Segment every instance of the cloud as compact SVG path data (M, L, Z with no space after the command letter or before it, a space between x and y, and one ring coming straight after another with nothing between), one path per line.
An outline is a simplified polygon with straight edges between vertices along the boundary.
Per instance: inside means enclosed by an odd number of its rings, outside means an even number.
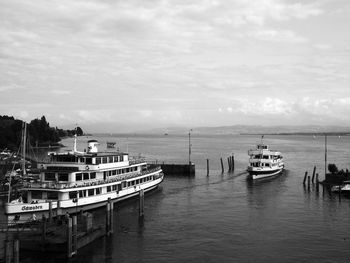
M300 43L304 43L308 41L305 37L299 36L294 32L289 30L281 30L265 29L263 30L259 30L251 32L245 33L247 34L243 34L240 36L246 36L265 41L279 42Z
M22 87L18 85L14 84L9 84L11 85L1 86L0 87L0 92L3 92L13 90L23 89L25 87Z
M61 90L56 89L51 91L53 94L62 95L67 95L71 93L71 92L67 90L63 90L59 89Z

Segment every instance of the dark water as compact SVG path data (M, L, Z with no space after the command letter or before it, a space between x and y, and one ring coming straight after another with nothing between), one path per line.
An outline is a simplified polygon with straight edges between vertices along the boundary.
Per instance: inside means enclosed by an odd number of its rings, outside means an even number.
M196 165L196 177L191 179L180 177L166 177L159 190L147 195L145 199L145 219L143 228L138 225L138 200L132 200L117 206L115 210L115 231L113 236L109 238L105 237L80 250L78 255L71 262L349 262L350 254L350 199L343 198L339 201L338 196L323 192L321 186L318 194L314 185L309 190L303 187L302 182L305 171L311 173L315 164L322 180L324 176L324 137L314 139L310 136L273 136L265 138L265 142L273 149L280 150L284 155L287 170L285 174L272 180L253 183L246 181L247 151L255 146L260 139L254 136L206 136L192 135L192 160ZM126 150L135 155L141 153L150 160L183 163L188 162L188 136L131 136L121 138L97 138L103 147L106 141L117 141L121 150ZM348 147L350 138L329 137L328 142L328 162L337 164L339 168L350 168L350 151ZM24 255L23 262L66 262L63 259L37 253ZM224 159L227 171L227 158L231 153L235 153L236 167L234 174L221 173L220 156ZM210 159L210 176L206 176L206 159ZM70 145L72 140L67 139L63 144ZM82 143L79 148L84 148Z

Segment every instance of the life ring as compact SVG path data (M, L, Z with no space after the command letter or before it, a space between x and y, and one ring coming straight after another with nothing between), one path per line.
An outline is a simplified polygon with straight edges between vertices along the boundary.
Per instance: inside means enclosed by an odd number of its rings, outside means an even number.
M86 169L87 170L89 170L89 166L87 164Z

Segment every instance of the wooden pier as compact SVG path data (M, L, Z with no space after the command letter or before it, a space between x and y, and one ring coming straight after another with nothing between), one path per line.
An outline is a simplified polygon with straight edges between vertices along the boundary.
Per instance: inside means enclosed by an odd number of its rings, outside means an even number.
M189 164L163 164L165 163L161 164L161 167L163 171L166 176L170 175L183 176L195 176L195 164L191 163L191 165Z

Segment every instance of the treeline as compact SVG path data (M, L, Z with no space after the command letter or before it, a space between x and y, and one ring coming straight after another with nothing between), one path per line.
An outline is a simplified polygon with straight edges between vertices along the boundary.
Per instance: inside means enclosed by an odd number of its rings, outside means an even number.
M31 145L34 146L52 146L57 145L61 138L66 137L72 136L77 133L78 136L84 135L82 130L79 126L78 128L73 130L66 130L60 129L56 127L52 127L51 128L44 115L39 119L35 119L30 122L27 126L27 136ZM0 149L6 148L14 150L18 148L21 142L22 129L22 125L23 121L21 120L14 119L14 117L5 115L6 116L0 116Z

